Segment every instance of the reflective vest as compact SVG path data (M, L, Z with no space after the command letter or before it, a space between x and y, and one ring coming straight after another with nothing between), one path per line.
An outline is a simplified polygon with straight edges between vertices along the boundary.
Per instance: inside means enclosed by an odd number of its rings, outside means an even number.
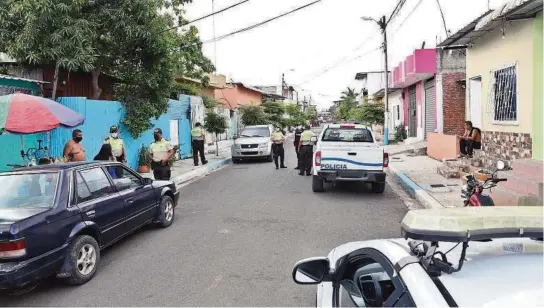
M121 138L117 138L109 137L110 138L106 139L106 143L111 145L112 151L112 153L114 157L118 157L122 155L123 144L123 140Z
M156 141L151 144L150 149L151 154L152 152L153 161L158 162L160 162L163 158L169 151L171 148L169 141L163 138L159 141Z
M204 140L204 136L203 131L201 127L196 127L191 130L191 135L194 141L195 140Z
M280 132L273 132L271 136L273 141L281 141L283 138L283 134Z
M313 143L311 140L311 139L314 135L314 133L310 130L306 130L301 133L301 135L300 140L302 145L312 145Z

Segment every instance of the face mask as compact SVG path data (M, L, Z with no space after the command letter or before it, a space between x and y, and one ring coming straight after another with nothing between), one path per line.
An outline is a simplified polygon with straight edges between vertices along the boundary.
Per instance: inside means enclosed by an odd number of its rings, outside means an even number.
M111 133L111 137L116 138L118 137L118 133Z
M161 139L160 135L156 134L154 134L154 138L156 141L160 141Z
M83 138L81 137L75 137L74 140L76 143L80 143L81 142Z
M276 128L276 132L279 132L281 130L278 128Z

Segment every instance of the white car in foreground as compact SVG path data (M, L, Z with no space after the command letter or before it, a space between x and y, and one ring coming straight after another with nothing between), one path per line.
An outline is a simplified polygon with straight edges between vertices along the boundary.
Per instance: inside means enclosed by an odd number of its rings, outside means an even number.
M389 160L388 154L383 146L379 145L370 127L354 123L346 123L344 124L328 124L324 127L319 136L313 140L316 144L313 159L313 175L312 190L315 192L324 192L324 183L331 183L339 181L356 181L370 183L374 193L383 193L385 186L386 176Z
M544 307L544 268L542 207L512 207L476 207L415 210L408 212L401 224L403 239L377 240L344 244L336 248L326 257L305 259L297 263L293 270L293 278L297 284L317 284L316 306L321 307L535 307Z

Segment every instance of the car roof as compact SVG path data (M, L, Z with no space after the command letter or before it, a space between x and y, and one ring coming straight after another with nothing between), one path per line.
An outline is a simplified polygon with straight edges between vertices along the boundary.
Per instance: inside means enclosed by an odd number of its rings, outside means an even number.
M327 124L326 128L340 128L341 126L348 125L354 125L356 129L357 128L365 128L371 130L368 126L362 124L354 123L334 123L330 124Z
M29 172L50 171L58 171L67 170L80 167L84 167L99 166L108 164L108 165L112 164L116 164L116 162L106 161L87 161L83 162L76 162L58 163L42 165L38 165L36 166L19 168L7 173L20 173Z
M467 250L466 260L461 270L452 274L442 274L439 279L459 306L474 306L495 305L498 298L506 297L504 299L521 298L526 302L511 303L517 306L534 306L535 295L542 299L541 293L544 288L544 267L543 252L544 244L540 241L524 238L506 238L504 239L495 239L489 242L479 242L471 241ZM461 244L447 254L448 260L457 268L461 252ZM440 243L440 251L446 252L454 247L456 243ZM503 300L500 305L505 305Z

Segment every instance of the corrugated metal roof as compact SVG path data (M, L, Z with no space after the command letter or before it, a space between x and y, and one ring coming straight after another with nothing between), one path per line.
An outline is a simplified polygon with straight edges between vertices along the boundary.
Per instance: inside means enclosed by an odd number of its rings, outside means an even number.
M485 34L490 31L502 25L506 21L516 20L530 18L534 17L536 13L543 10L543 6L544 0L511 0L496 10L487 12L437 46L437 47L458 46L466 46Z
M29 79L16 77L13 76L0 74L0 78L5 79L16 80L30 82L42 84L50 83L48 82L42 81Z

